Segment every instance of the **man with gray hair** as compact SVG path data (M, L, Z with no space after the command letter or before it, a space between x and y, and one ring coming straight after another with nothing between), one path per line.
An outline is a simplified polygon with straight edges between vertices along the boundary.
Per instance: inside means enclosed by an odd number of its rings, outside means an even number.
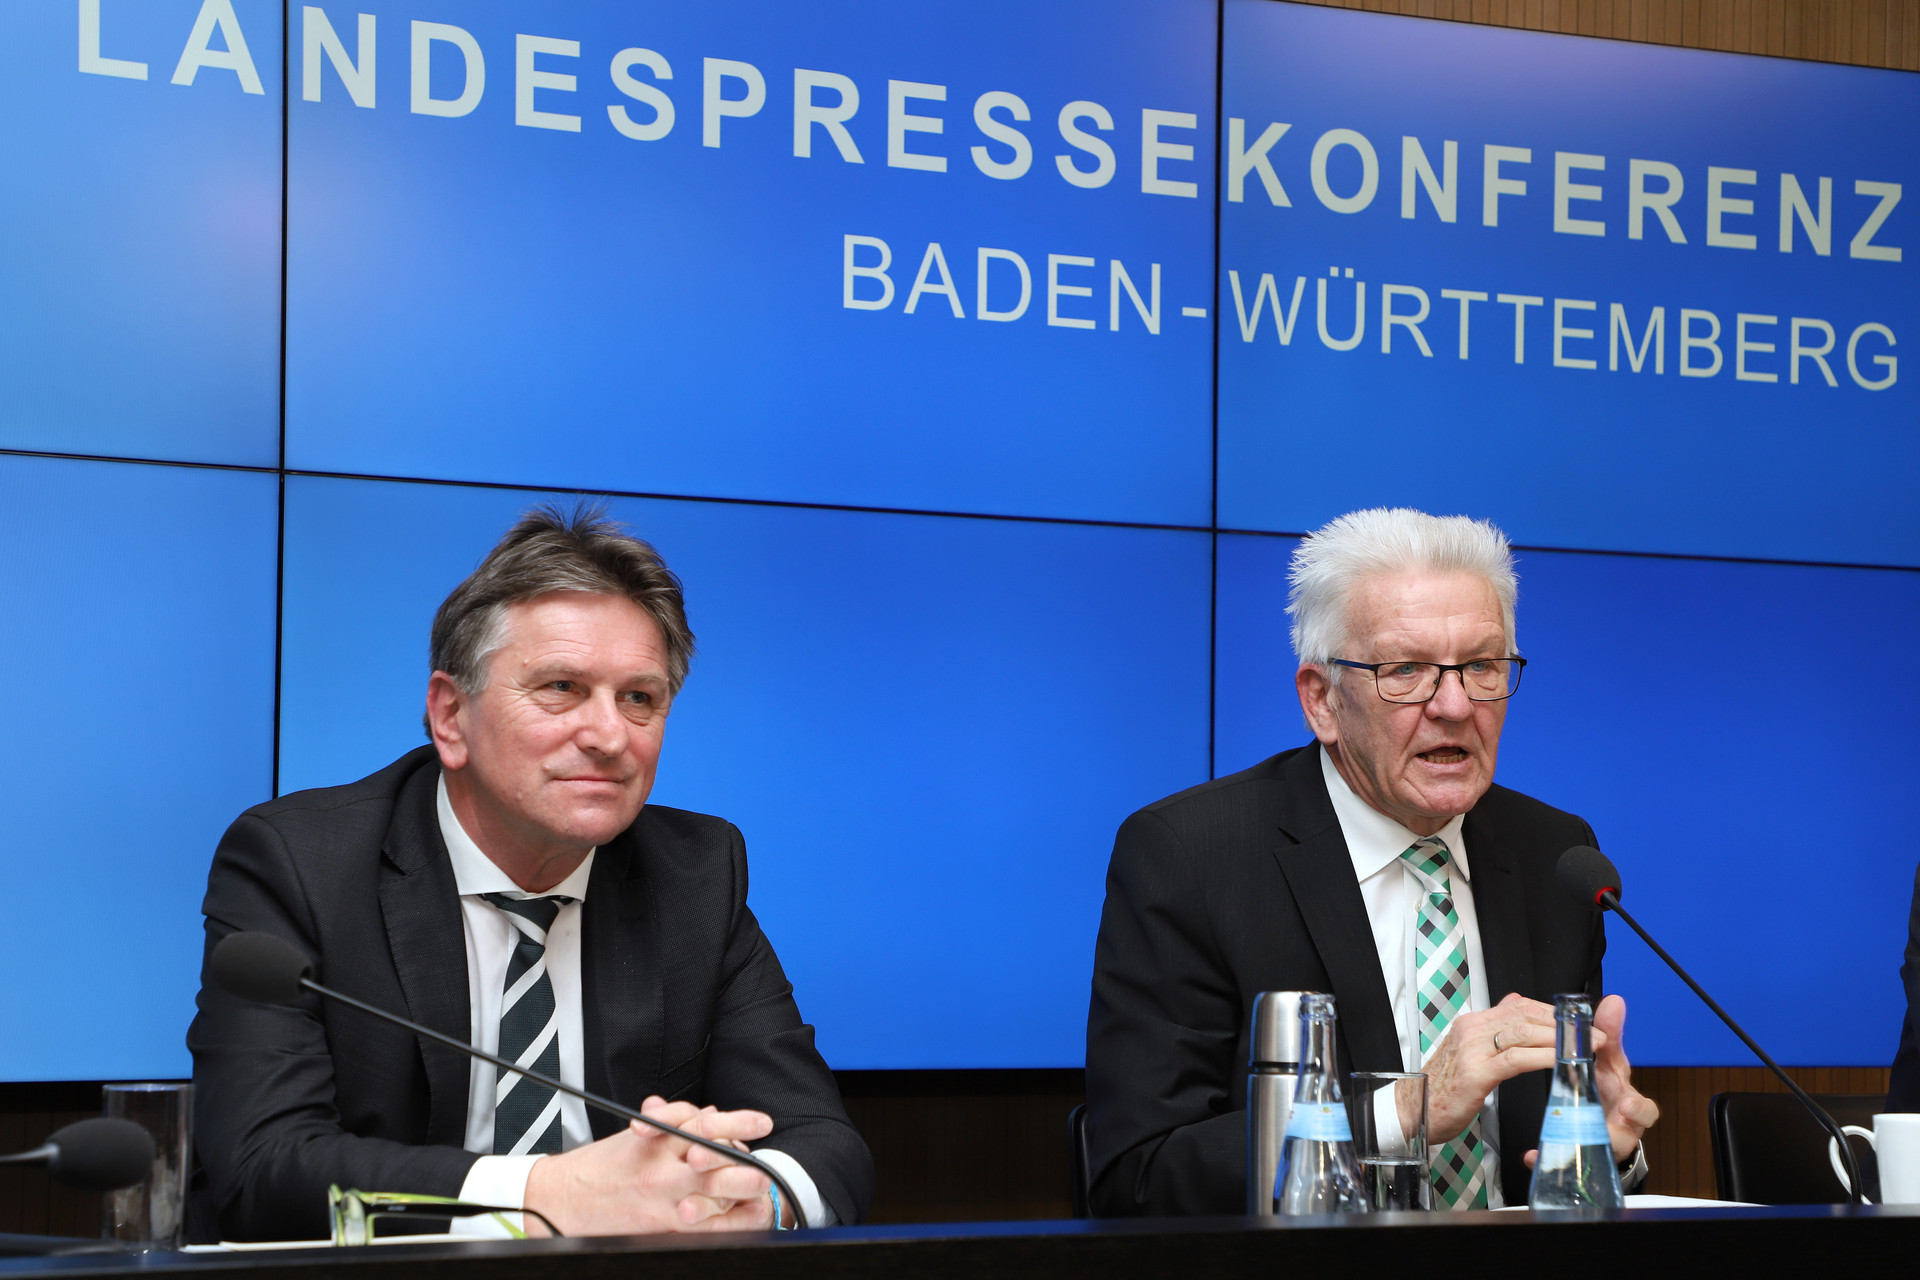
M1315 742L1158 802L1130 816L1117 835L1096 951L1086 1062L1093 1205L1100 1214L1227 1214L1243 1212L1249 1015L1255 995L1268 989L1332 992L1341 1021L1341 1071L1425 1071L1430 1089L1430 1153L1435 1207L1467 1209L1524 1203L1554 1059L1554 994L1601 991L1602 922L1555 886L1556 859L1569 846L1596 843L1585 821L1492 783L1505 709L1526 665L1514 643L1515 576L1506 537L1487 522L1383 508L1344 515L1301 541L1289 570L1297 694ZM1608 995L1595 1011L1596 1074L1614 1151L1630 1187L1645 1175L1640 1139L1659 1109L1633 1088L1622 1042L1625 1002ZM1379 1107L1382 1143L1404 1147L1417 1122L1410 1093Z
M204 904L208 950L233 931L272 932L314 957L321 982L666 1122L755 1153L784 1176L813 1226L858 1221L872 1198L873 1168L773 951L748 906L742 835L723 819L647 804L670 710L694 650L678 581L651 547L584 507L569 516L545 508L527 514L441 606L432 625L425 722L431 742L356 784L287 795L244 812L219 843ZM198 1156L189 1231L202 1239L305 1239L328 1234L328 1187L431 1194L526 1212L529 1233L549 1222L567 1235L759 1228L795 1222L763 1174L649 1127L588 1111L583 1102L334 1003L251 1006L206 982L188 1039L193 1056Z

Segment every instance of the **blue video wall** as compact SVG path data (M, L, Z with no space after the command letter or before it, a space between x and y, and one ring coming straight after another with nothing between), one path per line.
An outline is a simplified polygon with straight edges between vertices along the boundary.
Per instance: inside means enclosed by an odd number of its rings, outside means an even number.
M1917 76L1526 33L1257 0L666 2L475 0L454 8L230 0L16 0L0 14L0 103L15 124L4 189L11 269L0 273L0 566L25 693L0 715L0 861L23 883L76 867L28 928L37 976L1 988L3 1079L183 1076L206 864L227 821L270 794L357 779L417 744L431 612L524 508L595 493L681 573L701 651L673 717L654 799L729 817L746 833L759 913L836 1068L1078 1066L1105 864L1117 823L1142 804L1304 742L1284 618L1284 565L1298 535L1353 507L1396 503L1494 518L1522 545L1519 645L1533 665L1509 716L1500 779L1591 820L1642 917L1784 1061L1877 1064L1892 1057L1912 856L1896 830L1914 691L1889 676L1920 620L1919 411L1898 364L1920 321L1909 185L1920 179ZM1644 1064L1738 1063L1745 1052L1622 930L1607 975L1633 1008L1628 1048ZM1794 885L1794 960L1782 959L1779 886Z
M1898 378L1899 336L1920 327L1920 293L1904 255L1920 142L1891 122L1912 120L1920 84L1913 75L1250 3L1228 7L1223 110L1231 117L1222 207L1219 521L1228 528L1295 532L1364 505L1442 506L1493 516L1521 544L1909 567L1920 557L1920 507L1910 500L1920 461L1915 400ZM1301 467L1333 434L1354 452L1338 467Z

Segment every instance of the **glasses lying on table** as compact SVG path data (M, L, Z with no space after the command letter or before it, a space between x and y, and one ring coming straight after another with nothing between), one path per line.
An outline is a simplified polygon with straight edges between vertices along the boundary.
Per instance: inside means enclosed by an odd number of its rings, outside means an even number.
M547 1217L535 1210L477 1204L448 1197L411 1193L392 1193L343 1190L336 1185L329 1188L329 1213L332 1243L336 1246L365 1246L375 1238L374 1222L382 1218L423 1218L445 1220L460 1217L491 1215L512 1238L525 1239L527 1233L512 1221L510 1214L523 1213L537 1218L555 1238L563 1235Z

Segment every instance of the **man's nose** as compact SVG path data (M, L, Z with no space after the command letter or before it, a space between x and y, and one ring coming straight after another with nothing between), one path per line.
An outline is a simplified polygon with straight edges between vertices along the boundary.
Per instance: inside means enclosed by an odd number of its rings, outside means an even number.
M1473 705L1465 691L1463 674L1457 671L1441 672L1438 689L1426 705L1429 716L1451 721L1467 720L1472 715Z
M607 756L617 756L625 750L629 726L611 690L601 690L589 697L580 709L575 742L584 750Z

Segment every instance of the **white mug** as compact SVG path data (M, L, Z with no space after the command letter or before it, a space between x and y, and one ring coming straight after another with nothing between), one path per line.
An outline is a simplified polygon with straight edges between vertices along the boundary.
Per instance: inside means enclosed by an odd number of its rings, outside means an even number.
M1878 1164L1882 1203L1892 1205L1920 1204L1920 1113L1888 1113L1875 1115L1873 1131L1851 1125L1841 1127L1844 1133L1866 1139L1875 1150ZM1851 1188L1843 1168L1836 1139L1828 1138L1828 1151L1830 1162L1842 1186Z

